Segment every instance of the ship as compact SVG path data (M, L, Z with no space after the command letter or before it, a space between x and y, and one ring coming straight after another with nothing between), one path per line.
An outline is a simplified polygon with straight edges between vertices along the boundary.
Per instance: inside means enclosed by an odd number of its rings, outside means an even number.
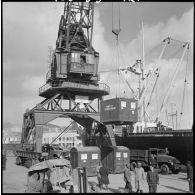
M147 102L144 92L139 91L138 95L138 99L140 107L138 107L138 122L133 124L133 128L127 128L122 125L116 126L115 124L115 134L116 144L125 146L131 149L138 149L161 148L166 148L170 151L170 155L174 156L180 160L182 164L186 164L189 159L193 164L193 124L191 129L182 129L178 128L178 122L180 125L182 119L183 109L185 98L185 91L186 89L187 77L185 73L182 103L180 115L180 121L177 120L178 115L177 111L173 112L172 103L171 102L171 106L166 106L172 111L171 115L167 113L167 109L163 109L169 97L169 93L173 84L178 70L176 68L176 73L171 80L171 84L168 88L167 93L163 99L158 113L153 114L157 118L150 120L146 120L146 114L145 110L148 105L149 107L152 101L152 96L159 76L159 72L154 72L157 71L161 68L158 65L155 70L153 68L154 75L157 75L153 82L153 86ZM189 49L188 43L183 43L184 47L185 47L179 62L178 61L178 66L181 65L183 59L185 55L185 51ZM161 123L163 122L159 120L161 111L165 111L167 120L167 125ZM143 63L140 63L140 67L138 66L141 70L140 77L140 82L143 81ZM169 44L171 40L176 40L169 37L163 41L168 41L167 44ZM136 66L132 66L127 69L133 71L139 74L137 70L131 70ZM143 83L143 87L147 88L147 84ZM167 119L170 117L172 120ZM142 100L142 106L140 103ZM141 60L144 61L144 59Z
M168 37L162 41L164 44L163 48L157 60L157 65L155 66L147 72L145 69L144 38L144 33L143 34L142 47L142 51L143 51L141 60L136 60L135 64L126 68L120 68L117 63L115 72L131 72L139 77L138 88L137 95L130 82L129 82L123 77L127 85L132 93L134 99L137 99L137 109L138 119L136 123L135 120L133 120L124 123L124 118L128 116L123 114L123 119L119 120L117 125L115 118L115 122L113 125L113 130L115 134L116 145L128 147L130 149L144 149L146 150L150 148L168 148L170 155L174 156L180 160L183 165L189 160L193 163L193 124L191 129L184 129L178 128L178 124L181 124L181 121L183 114L185 95L187 84L187 71L185 73L184 80L184 84L182 92L182 102L179 123L177 120L178 115L177 110L173 113L172 102L170 107L166 105L169 99L170 92L174 84L174 82L179 70L179 68L183 62L184 58L189 51L189 42L185 42ZM146 111L146 108L150 107L154 99L154 92L157 85L160 73L161 68L159 63L165 53L167 46L172 42L180 43L183 50L180 57L173 74L166 92L159 107L158 112L154 114L156 118L149 120L149 115ZM163 112L166 114L167 121L166 125L160 121L161 116ZM116 36L118 42L118 36L121 30L120 25L118 30L116 29L112 31ZM91 143L96 146L98 138L97 136L91 139ZM101 106L100 113L100 121L101 119L101 115L103 111ZM168 107L171 111L171 114L168 114L167 109ZM168 119L170 116L172 120L172 125ZM109 104L115 99L109 99ZM115 100L121 99L116 95ZM142 32L144 32L143 23L142 25ZM150 88L150 93L145 91ZM110 72L108 71L101 71L104 72ZM187 63L185 68L187 69ZM107 119L110 116L106 116ZM106 120L102 122L106 123ZM167 107L165 109L165 104Z

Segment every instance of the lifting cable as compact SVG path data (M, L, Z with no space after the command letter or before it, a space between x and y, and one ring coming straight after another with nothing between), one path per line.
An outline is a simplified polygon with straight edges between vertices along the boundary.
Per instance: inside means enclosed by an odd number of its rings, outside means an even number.
M158 86L159 88L158 83L157 81L155 91L156 105L156 112L157 114L159 109L158 104L159 99L158 96Z
M151 95L150 93L150 97L148 101L146 109L150 104L150 100L151 101L154 90L156 88L160 73L161 68L158 64L155 70L158 70L157 74L155 73L148 78L149 79L151 80L148 80L146 86L151 86L152 86L152 80L155 79L152 90ZM179 53L183 48L183 46L179 48L175 51L175 52L168 56L168 58L171 58ZM150 89L147 87L145 88L145 92L146 91ZM156 78L155 77L154 79L155 75L157 75Z
M128 81L127 81L122 73L123 72L119 72L121 76L122 77L124 82L128 87L130 89L132 93L134 98L136 98L136 95L133 89Z
M169 58L174 56L180 52L183 48L183 46L181 46L178 50L170 55ZM176 67L172 77L174 77L177 71L177 65ZM167 99L170 97L171 93L167 96ZM167 94L168 93L165 93L165 97ZM170 75L169 73L168 78ZM178 42L179 44L179 41ZM170 85L171 85L171 84L170 83ZM159 112L160 112L160 111L159 110Z
M133 95L134 99L136 96L136 95L133 89L130 84L127 80L123 74L123 72L122 71L126 69L121 69L123 68L119 69L119 77L120 75L123 81L125 85L126 83L127 86L130 90ZM122 51L120 47L120 45L118 45L118 50L119 48L118 52L119 50L119 54L121 54L122 59L122 63L125 64L125 59L123 55ZM127 94L125 92L124 90L124 92L127 97Z
M148 89L152 84L151 82L153 81L151 79L146 83L145 88L142 88L141 91L143 90L143 92L139 100L138 106L140 106L145 96L146 92ZM161 59L164 53L168 43L170 42L168 42L169 40L169 36L165 41L164 40L165 44L161 52L159 57L158 58L157 63L160 62ZM157 71L155 70L159 67L154 68L156 67L153 67L151 73L152 71L151 76L152 77L154 77L154 73Z
M55 139L49 144L51 144L56 141L58 137L60 137L67 129L68 131L68 128L72 125L74 121L73 121L68 125L70 126L67 126ZM61 127L61 129L62 129L62 128Z
M118 28L114 28L114 14L113 16L114 9L113 11L114 7L113 4L114 4L112 1L112 32L116 37L116 60L117 76L118 85L116 84L116 98L118 95L118 91L120 94L120 86L119 71L119 55L118 42L118 38L120 31L121 33L120 22L120 6L118 2L118 6L119 13L118 20ZM118 90L117 88L118 86L119 88Z
M189 60L189 50L188 48L187 59L186 63L185 76L184 83L183 94L182 99L181 110L180 115L179 128L181 124L181 119L183 115L183 109L185 96L187 81L187 67Z

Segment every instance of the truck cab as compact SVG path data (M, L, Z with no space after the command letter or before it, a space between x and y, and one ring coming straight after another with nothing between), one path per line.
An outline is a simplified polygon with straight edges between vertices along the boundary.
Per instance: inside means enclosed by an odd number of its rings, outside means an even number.
M154 164L155 167L160 169L161 173L164 174L168 174L171 170L171 172L176 174L180 172L181 167L181 163L178 159L174 157L169 155L169 152L167 148L163 149L155 148L149 148L149 162Z

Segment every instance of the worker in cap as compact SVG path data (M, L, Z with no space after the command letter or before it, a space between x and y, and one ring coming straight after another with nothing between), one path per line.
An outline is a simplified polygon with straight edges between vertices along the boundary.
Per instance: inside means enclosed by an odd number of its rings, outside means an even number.
M103 166L100 167L99 171L101 178L101 184L100 189L102 189L103 185L104 184L106 188L106 190L108 190L108 186L109 182L108 172L107 168L106 168L104 163L103 162Z
M128 193L131 193L132 191L132 181L131 177L132 175L130 169L130 163L127 163L125 167L124 174L124 178L125 184L126 182L125 188Z
M99 172L102 165L100 161L99 164L99 166L98 164L96 171L97 171L97 175L98 185L100 188L101 186L102 185L100 172Z
M154 169L153 165L151 162L149 165L150 170L147 172L147 181L149 188L149 193L156 193L157 189L157 185L159 184L159 176L157 171L155 170Z
M191 161L187 161L187 177L189 184L189 192L193 193L193 166L191 165Z

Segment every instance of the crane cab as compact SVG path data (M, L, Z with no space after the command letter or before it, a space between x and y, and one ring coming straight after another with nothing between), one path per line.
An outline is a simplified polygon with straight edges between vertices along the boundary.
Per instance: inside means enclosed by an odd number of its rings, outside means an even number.
M98 69L99 57L99 53L95 52L91 53L87 52L74 51L68 52L63 52L56 50L53 55L53 58L50 69L47 74L46 78L46 82L50 82L51 81L64 79L75 80L80 81L95 82L99 81Z

